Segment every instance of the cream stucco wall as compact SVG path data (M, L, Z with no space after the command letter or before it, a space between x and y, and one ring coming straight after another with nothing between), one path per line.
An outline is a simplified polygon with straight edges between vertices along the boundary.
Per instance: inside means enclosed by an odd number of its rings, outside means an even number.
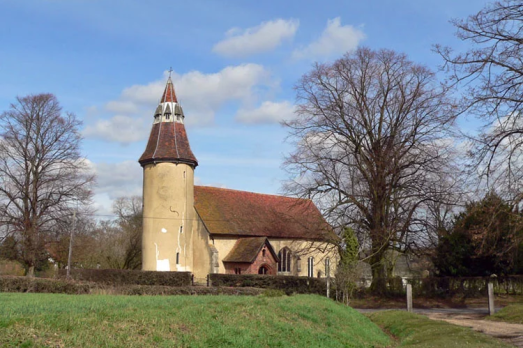
M194 202L194 169L187 164L157 163L144 166L143 203L143 209L142 270L170 271L193 271L193 223L195 219ZM178 264L176 261L178 253Z
M308 276L308 258L313 256L313 269L314 277L318 277L318 271L321 271L321 277L326 277L325 261L328 257L330 266L330 275L334 277L339 258L336 247L331 244L319 242L313 242L301 240L268 238L277 255L283 247L288 247L292 251L291 268L291 272L283 274L302 276ZM222 261L232 249L236 242L237 238L231 237L224 237L214 236L214 245L218 251L220 260L219 265L219 273L225 273L225 268ZM301 270L297 271L297 260L298 256L301 260Z
M192 243L194 252L193 269L194 277L200 281L205 278L211 272L212 266L212 252L211 250L209 234L203 223L195 212L196 220L193 226L194 230L193 235L193 243Z

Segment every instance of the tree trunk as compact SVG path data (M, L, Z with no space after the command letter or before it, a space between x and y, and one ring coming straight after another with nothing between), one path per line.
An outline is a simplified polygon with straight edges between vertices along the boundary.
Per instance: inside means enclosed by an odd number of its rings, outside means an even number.
M386 279L386 271L383 264L382 260L383 256L383 253L377 253L372 256L370 262L371 260L372 282L370 287L371 293L382 296L387 294Z
M30 265L27 270L26 272L26 276L31 278L34 277L35 273L35 269L34 265Z

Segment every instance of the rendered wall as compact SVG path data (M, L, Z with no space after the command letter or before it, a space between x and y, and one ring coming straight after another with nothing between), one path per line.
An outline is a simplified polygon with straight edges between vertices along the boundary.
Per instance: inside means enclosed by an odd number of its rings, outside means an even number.
M193 260L192 241L193 223L195 218L194 203L194 169L190 166L185 164L163 163L149 164L144 167L143 202L143 211L142 270L169 271L193 271Z
M192 244L193 246L194 257L193 264L193 273L195 278L198 278L198 280L205 279L209 273L212 273L212 253L210 245L209 246L210 241L209 234L207 230L201 220L195 212L196 220L193 225L194 229L194 233L192 234L193 240Z
M282 248L287 247L291 250L293 256L291 262L291 272L285 274L300 276L308 276L307 261L309 257L314 257L314 277L318 277L318 271L321 271L321 277L326 277L325 260L329 257L330 269L330 274L332 278L335 274L336 268L339 258L336 247L331 244L316 242L311 242L303 240L277 239L268 238L277 255ZM232 237L222 237L214 236L214 245L218 251L220 260L219 269L219 273L227 273L224 265L222 261L229 253L235 244L237 239ZM301 259L301 271L297 272L296 261L298 255Z

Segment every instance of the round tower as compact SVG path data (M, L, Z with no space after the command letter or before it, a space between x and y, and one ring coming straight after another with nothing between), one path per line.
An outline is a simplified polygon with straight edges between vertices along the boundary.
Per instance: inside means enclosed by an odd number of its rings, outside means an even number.
M184 116L182 108L177 99L171 77L169 77L161 100L154 113L153 124L146 149L138 161L143 168L143 224L142 247L142 269L158 271L192 271L193 266L192 235L192 226L195 218L194 203L194 170L198 163L190 148L188 139L184 125Z

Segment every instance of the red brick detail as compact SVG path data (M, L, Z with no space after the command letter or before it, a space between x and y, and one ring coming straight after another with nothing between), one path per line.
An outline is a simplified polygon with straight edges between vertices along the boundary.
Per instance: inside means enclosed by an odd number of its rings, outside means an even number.
M268 270L267 275L277 275L277 262L269 251L264 246L259 252L255 260L251 263L224 262L225 272L227 274L235 274L235 268L241 268L241 274L258 274L260 267L265 266Z

